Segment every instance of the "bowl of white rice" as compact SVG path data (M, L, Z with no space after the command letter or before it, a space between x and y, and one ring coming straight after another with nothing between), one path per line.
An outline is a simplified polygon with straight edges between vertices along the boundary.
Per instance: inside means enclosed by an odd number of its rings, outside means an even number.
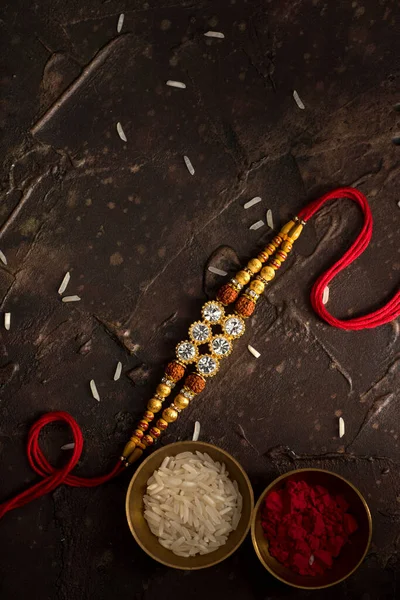
M232 554L241 544L249 531L254 503L253 491L249 479L240 464L230 455L216 446L202 442L187 441L174 443L163 447L151 454L137 469L131 480L126 496L126 511L129 527L136 541L146 553L159 562L170 567L187 570L201 569L217 564Z

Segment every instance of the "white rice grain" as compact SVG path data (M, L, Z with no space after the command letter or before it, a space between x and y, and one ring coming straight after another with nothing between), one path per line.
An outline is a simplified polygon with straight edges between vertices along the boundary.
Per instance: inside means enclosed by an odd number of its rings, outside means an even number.
M186 84L183 83L183 82L171 80L167 80L166 85L172 87L178 88L181 89L186 89Z
M198 441L200 433L200 422L198 421L195 422L194 430L192 438L192 441ZM190 483L192 482L187 482Z
M4 265L7 265L7 260L5 255L0 249L0 257L1 263L2 261Z
M120 379L122 370L122 363L119 361L116 366L116 368L113 379L115 380L113 381L117 381Z
M262 201L261 197L255 197L253 198L244 204L243 208L246 209L248 209L260 202Z
M70 280L70 274L68 271L64 276L64 277L59 287L58 292L59 295L62 295L66 289Z
M209 37L223 39L225 38L224 34L222 32L214 31L206 31L208 32L204 33L204 36Z
M6 330L10 330L11 322L11 314L10 312L6 312L4 315L4 326Z
M208 270L213 273L222 276L226 276L227 274L227 272L225 271L212 266L211 266L207 268L209 269Z
M341 417L339 417L339 438L342 438L345 434L345 423L343 418Z
M257 230L263 226L264 226L264 222L261 220L260 220L251 225L249 229L252 230Z
M184 155L184 161L187 168L190 174L193 175L195 174L195 170L188 156Z
M322 302L324 305L328 303L330 291L328 286L327 285L324 289L323 293Z
M124 21L124 13L121 13L119 16L119 18L117 24L117 32L120 33L122 29Z
M300 98L298 93L295 89L293 92L293 97L298 107L303 110L305 109L305 106Z
M62 302L66 303L71 302L76 302L81 300L81 298L80 297L76 295L71 295L73 296L66 296L62 298Z
M274 224L272 210L270 209L268 209L266 215L266 219L268 227L269 227L272 229L274 228Z
M258 352L255 348L250 345L248 345L248 349L251 354L256 358L259 358L261 356L260 352Z
M73 441L72 443L68 443L62 446L61 449L61 450L65 451L67 450L71 450L75 448L75 444Z
M100 395L99 395L95 381L92 379L90 382L90 387L92 394L93 398L98 401L100 401Z
M116 128L117 128L117 132L119 136L122 141L127 142L127 139L124 131L120 122L118 122Z
M309 560L309 564L311 567L314 562L315 558L313 554L311 554Z

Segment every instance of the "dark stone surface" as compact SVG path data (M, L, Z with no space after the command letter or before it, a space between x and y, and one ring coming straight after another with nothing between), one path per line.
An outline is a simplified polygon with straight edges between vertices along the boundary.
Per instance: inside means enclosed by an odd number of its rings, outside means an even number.
M334 315L345 316L376 308L399 286L399 184L399 41L395 34L396 0L341 2L172 0L80 2L4 0L0 20L2 55L0 247L9 262L0 268L1 310L12 312L12 330L0 332L0 494L4 500L36 480L27 463L24 446L29 425L46 410L68 410L80 422L86 442L79 473L95 475L106 471L119 453L174 348L219 280L204 270L215 250L213 264L231 272L270 236L266 228L249 232L249 226L271 208L277 225L319 193L337 185L356 185L369 197L375 220L374 240L361 258L332 284L329 305ZM340 473L358 485L369 501L374 521L373 546L357 574L336 588L312 594L313 598L377 600L398 598L400 528L399 423L400 342L398 321L378 329L354 333L336 331L318 320L309 306L309 288L319 272L346 248L361 224L357 210L344 201L325 208L307 229L282 273L258 309L246 334L218 376L164 437L165 443L190 437L195 419L201 422L201 438L222 446L240 460L252 479L256 494L277 475L295 467L318 466ZM228 561L203 572L174 572L151 561L133 542L124 518L124 498L130 475L126 473L106 486L89 490L65 488L7 515L0 524L0 595L3 600L37 598L54 600L188 598L259 600L311 597L275 582L260 566L249 541ZM53 426L43 433L43 448L55 463L61 462L59 448L70 440L68 431ZM62 304L56 292L66 269L72 272L68 292L83 297L78 304ZM206 39L202 34L210 28L225 32L225 40ZM168 78L186 81L186 91L165 87ZM88 381L95 377L102 401L91 398ZM337 415L345 416L346 437L337 438ZM118 359L123 363L123 376L117 384L111 379ZM191 177L183 164L183 154L189 155L197 172ZM257 194L263 202L244 212L242 204ZM123 144L116 132L116 122L121 121L129 142ZM256 361L245 348L250 341L262 354ZM121 36L115 33L119 13L126 13ZM291 95L296 88L306 108L300 111ZM145 385L132 386L132 373Z

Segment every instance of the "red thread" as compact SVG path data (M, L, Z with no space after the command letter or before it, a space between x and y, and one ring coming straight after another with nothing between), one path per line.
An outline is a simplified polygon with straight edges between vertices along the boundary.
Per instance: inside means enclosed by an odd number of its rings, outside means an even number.
M65 412L60 411L45 414L34 423L29 432L27 447L27 456L32 469L43 479L15 497L0 505L0 519L9 511L21 507L38 498L52 491L60 485L64 484L74 487L93 487L103 484L117 475L124 469L119 461L108 474L98 477L86 478L70 475L72 471L79 461L83 447L83 436L78 424L72 416ZM67 463L63 468L57 469L48 462L39 445L39 436L42 428L51 423L60 421L68 424L72 431L75 446Z
M343 187L333 191L312 202L298 213L299 218L307 222L326 202L341 198L345 198L355 201L360 207L364 216L364 224L355 241L339 260L317 279L311 291L311 302L314 310L321 318L334 327L347 330L359 330L376 327L390 322L400 315L400 291L397 291L393 298L385 305L376 311L357 318L342 320L335 317L329 313L326 307L322 302L323 293L325 288L335 276L348 266L362 254L367 247L371 239L373 223L371 211L366 198L361 192L354 188Z
M79 460L83 447L83 438L82 433L76 421L67 413L61 411L46 414L37 421L31 428L28 439L27 452L29 462L33 470L44 479L24 492L20 493L14 498L0 505L0 519L10 510L21 507L53 490L62 483L75 487L95 487L110 480L124 470L120 462L106 475L93 478L84 478L70 475ZM326 202L340 198L347 198L356 202L360 206L364 216L364 224L360 233L353 244L337 262L325 273L318 278L312 289L311 296L312 305L316 313L324 320L334 327L349 330L358 330L377 327L391 321L400 315L400 291L382 308L372 313L354 319L342 320L333 317L322 303L323 290L337 274L351 264L366 248L370 241L372 233L372 215L367 201L364 195L354 188L339 188L312 202L299 213L299 218L307 222L322 206ZM57 421L63 421L69 425L73 434L75 446L68 462L62 469L55 469L46 459L39 446L39 435L42 428L48 424Z

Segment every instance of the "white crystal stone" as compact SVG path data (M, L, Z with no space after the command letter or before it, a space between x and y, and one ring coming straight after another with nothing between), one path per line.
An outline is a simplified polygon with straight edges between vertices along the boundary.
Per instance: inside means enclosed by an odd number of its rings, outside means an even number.
M244 332L244 322L239 318L234 316L227 319L224 324L224 331L229 335L233 337L240 337Z
M223 310L217 303L213 302L208 302L203 309L203 316L205 320L211 323L217 323L221 318L223 314Z
M231 345L229 341L225 338L221 336L220 336L213 339L211 345L212 347L212 351L216 354L220 356L224 356L229 353L231 349Z
M216 360L212 357L207 355L204 355L198 360L197 365L198 372L204 375L211 375L217 368L217 364Z
M193 359L196 355L196 347L190 342L181 342L178 346L176 351L177 357L184 361L189 361Z
M191 327L190 331L190 335L193 340L197 342L204 342L208 340L211 334L210 328L206 325L202 323L196 323Z

